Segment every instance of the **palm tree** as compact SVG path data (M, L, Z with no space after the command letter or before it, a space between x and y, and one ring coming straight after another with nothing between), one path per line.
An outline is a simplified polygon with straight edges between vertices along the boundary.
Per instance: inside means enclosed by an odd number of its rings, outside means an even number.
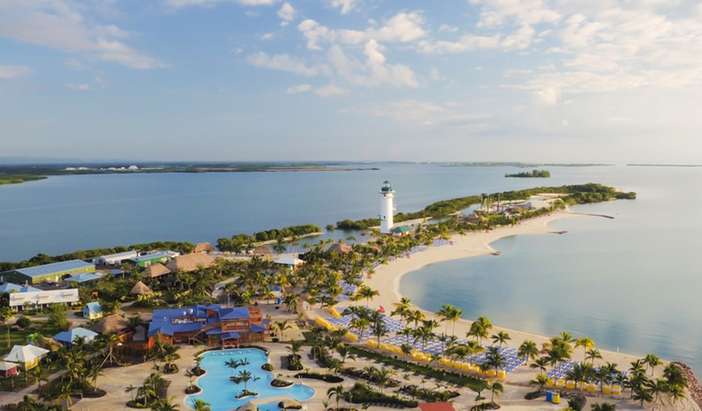
M490 320L483 316L479 316L471 325L469 330L467 334L468 337L474 337L482 346L482 339L487 338L489 334L489 330L492 328L492 324Z
M662 363L659 357L654 354L648 354L644 357L643 361L650 369L651 375L653 375L656 367L662 364Z
M503 331L499 331L499 332L495 334L491 337L494 344L498 344L500 347L504 345L507 341L511 339L511 338L507 332Z
M593 340L589 337L580 337L582 338L577 338L575 341L575 348L582 347L583 349L583 358L586 358L586 354L588 350L593 349L595 346L594 340Z
M205 401L197 398L193 404L193 409L196 411L211 411L211 408L209 403Z
M366 307L368 307L370 303L370 302L374 297L379 296L379 292L365 285L363 285L357 289L356 294L356 298L359 299L365 299L366 301Z
M378 312L374 312L371 319L372 323L371 327L373 335L376 337L379 346L382 337L387 334L388 329L385 324L383 315Z
M603 358L600 352L597 348L593 348L588 350L587 350L585 354L585 359L590 361L592 366L594 366L594 361L597 359L601 359Z
M356 317L351 320L350 325L353 328L359 331L359 339L360 341L363 337L365 331L371 324L369 319L364 317Z
M537 374L536 378L530 382L531 385L535 385L539 387L539 391L542 391L545 385L547 384L548 380L548 376L545 374L541 372L541 373Z
M481 365L487 369L492 368L496 371L502 368L505 364L505 358L500 352L497 347L488 347L486 354L486 361Z
M271 327L271 328L275 330L275 334L277 337L282 339L284 331L291 328L291 326L288 321L289 320L284 320L282 321L274 321Z
M504 391L504 387L500 382L496 381L488 385L488 389L490 390L491 394L491 403L495 403L495 397L502 393Z
M418 310L415 310L410 312L407 316L407 321L412 322L414 325L414 329L418 328L418 324L422 321L424 321L426 317L422 311Z
M530 340L525 340L520 346L518 350L518 355L523 358L528 362L530 359L533 360L537 358L539 353L539 350L535 342Z
M463 312L461 309L449 304L446 304L441 307L437 314L444 322L452 322L452 335L455 336L455 326L456 322L460 319Z
M390 381L395 372L389 368L383 367L375 371L375 381L381 389L381 394L385 387Z
M411 300L403 296L398 303L394 303L394 310L389 314L392 316L396 316L400 317L403 322L406 321L406 317L411 311Z
M568 379L575 381L577 387L582 389L582 383L586 381L593 376L594 371L591 365L582 362L580 363L576 363L573 367L567 374Z
M327 394L327 398L330 399L334 398L336 403L336 408L334 409L338 410L340 401L343 397L344 393L344 389L343 386L335 386L337 387L330 388L328 389Z
M236 379L244 384L244 391L248 391L247 386L249 381L251 381L252 377L252 373L246 370L243 370L239 372Z

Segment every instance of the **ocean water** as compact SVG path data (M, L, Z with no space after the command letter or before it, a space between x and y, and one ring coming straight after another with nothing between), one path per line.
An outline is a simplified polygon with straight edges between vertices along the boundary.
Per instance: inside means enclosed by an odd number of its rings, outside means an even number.
M38 253L57 254L81 249L121 245L161 240L213 241L221 237L290 225L313 223L324 225L346 218L365 218L377 216L379 212L379 189L384 180L389 179L397 192L396 200L398 211L415 211L434 201L465 195L526 187L536 184L584 183L590 181L611 182L610 175L619 171L614 167L574 168L553 168L554 177L548 180L506 179L503 174L516 170L510 167L446 167L435 165L398 164L381 164L379 171L313 172L210 173L56 176L45 180L16 185L0 186L0 261L12 261L30 257ZM343 238L347 233L335 232L333 238Z
M653 352L665 358L686 361L698 371L702 371L702 270L699 265L702 246L702 168L629 168L616 170L611 183L639 192L639 199L576 207L577 211L615 216L613 220L594 217L558 220L552 224L553 230L568 230L564 235L551 234L508 237L491 244L503 253L499 256L485 256L433 264L404 276L400 286L401 292L426 309L435 310L447 302L463 308L466 319L485 314L496 323L506 327L552 336L566 330L580 336L590 336L606 349L642 354Z
M639 199L580 207L579 211L612 215L616 219L586 218L564 220L554 223L554 230L567 230L568 234L506 238L493 245L504 253L499 257L490 256L432 265L405 277L400 288L418 304L432 310L447 302L463 307L468 319L484 313L503 326L546 334L567 330L596 339L605 348L636 353L655 352L665 357L684 360L702 372L702 271L699 258L702 248L702 168L630 167L550 167L552 179L506 179L503 175L516 169L507 167L451 167L417 164L381 164L379 171L260 173L162 174L51 177L43 181L0 187L0 260L18 260L41 252L53 254L79 249L158 240L214 241L219 237L294 224L314 223L323 225L345 218L375 217L379 209L379 187L386 178L394 184L398 211L414 211L433 201L465 195L535 186L599 182L638 192ZM349 233L331 232L332 238L343 238Z

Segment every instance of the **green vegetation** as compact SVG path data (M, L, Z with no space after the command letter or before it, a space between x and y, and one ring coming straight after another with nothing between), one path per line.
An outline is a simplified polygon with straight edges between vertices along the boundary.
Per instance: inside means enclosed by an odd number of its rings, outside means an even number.
M389 395L381 393L362 383L357 383L349 390L343 392L342 396L345 401L356 404L378 404L376 405L397 408L416 408L418 405L417 401L409 400L405 400L395 395Z
M479 388L484 389L486 384L485 380L475 377L463 375L435 369L427 365L421 365L386 356L360 347L351 347L350 349L353 354L359 357L363 357L388 366L401 369L405 371L453 384L471 388Z
M561 194L564 202L568 204L579 204L592 203L620 199L636 199L636 193L630 192L626 193L617 191L615 188L599 184L589 183L589 184L548 187L537 187L526 189L489 194L475 195L439 201L426 206L423 210L409 213L400 213L395 216L395 221L400 222L414 219L427 218L445 218L476 204L480 204L486 198L496 198L502 201L525 200L531 196L542 193ZM379 219L363 219L359 220L343 220L337 223L337 228L343 229L364 230L379 225Z
M245 234L239 234L235 235L230 238L220 238L217 243L218 247L221 251L228 251L235 252L250 251L254 249L256 243L271 241L277 241L281 242L287 240L294 240L300 237L317 233L321 233L322 229L318 226L313 224L300 225L287 227L277 229L272 229L255 233L251 235Z
M0 174L0 185L17 184L23 183L25 182L41 180L46 178L45 176L33 175L18 175L4 174Z
M505 177L510 178L510 177L517 178L548 178L552 176L548 170L543 170L536 169L529 171L510 174L506 174Z

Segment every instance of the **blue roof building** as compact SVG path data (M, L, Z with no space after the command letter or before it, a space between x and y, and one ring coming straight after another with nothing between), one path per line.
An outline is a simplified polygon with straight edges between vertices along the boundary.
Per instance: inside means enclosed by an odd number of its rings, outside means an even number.
M270 321L262 319L260 310L256 307L225 307L215 304L179 308L159 309L153 311L152 318L148 331L149 347L153 346L156 341L164 341L168 343L181 343L206 340L209 346L234 346L240 343L262 341Z
M95 265L81 260L68 260L54 263L18 269L7 273L6 276L11 280L20 283L36 284L42 282L49 282L47 281L57 282L61 280L64 276L85 273L95 272Z
M90 330L81 327L77 327L66 331L60 332L54 336L54 340L61 342L62 344L70 346L71 345L81 338L86 342L92 342L98 335L98 334Z
M90 320L99 319L103 317L103 311L101 306L99 302L88 302L83 308L83 317Z
M38 288L32 287L28 285L24 285L24 286L8 282L4 282L6 283L0 284L0 294L7 294L16 292L18 293L29 292L33 292L40 291Z
M84 273L72 275L64 279L65 282L80 284L86 283L98 280L104 276L104 274L99 272L93 272L91 273Z

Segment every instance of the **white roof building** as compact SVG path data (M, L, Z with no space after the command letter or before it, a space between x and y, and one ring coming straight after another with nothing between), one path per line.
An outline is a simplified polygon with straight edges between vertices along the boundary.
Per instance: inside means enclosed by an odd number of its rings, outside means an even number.
M115 265L120 264L125 261L138 257L138 252L134 250L129 251L101 256L94 259L95 264L108 265Z
M12 349L10 353L4 357L5 361L22 364L27 364L32 363L45 356L49 351L49 350L42 348L29 344L25 345L15 345Z
M80 301L78 289L74 288L69 289L64 289L41 291L43 290L17 293L9 293L9 306L12 307L24 306L25 304L34 305L40 305L60 303L65 303L72 304Z
M275 264L285 265L289 266L294 267L304 264L303 260L299 259L297 254L283 254L276 258L274 261Z

